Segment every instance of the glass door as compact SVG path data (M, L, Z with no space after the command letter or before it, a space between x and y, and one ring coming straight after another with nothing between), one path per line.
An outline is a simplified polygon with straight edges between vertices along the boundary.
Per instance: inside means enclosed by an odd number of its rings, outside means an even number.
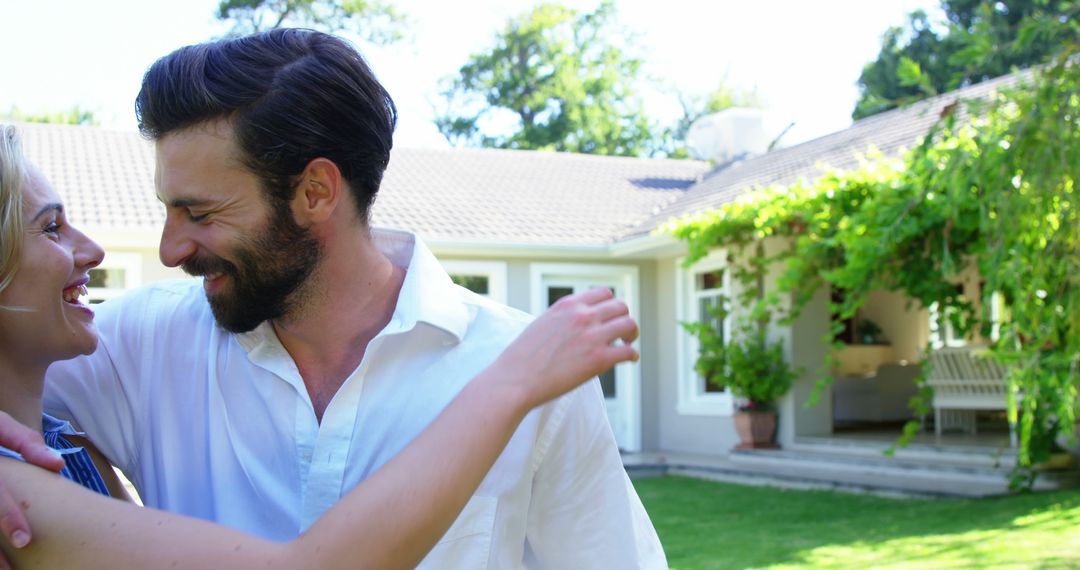
M638 429L634 403L636 371L637 363L622 363L600 374L599 379L605 402L607 414L619 448L625 451L636 451L639 447L637 433ZM558 276L553 275L542 278L544 306L549 307L561 298L570 294L582 292L595 287L608 287L617 298L625 299L625 294L618 279L605 278L601 276L592 277L578 276Z

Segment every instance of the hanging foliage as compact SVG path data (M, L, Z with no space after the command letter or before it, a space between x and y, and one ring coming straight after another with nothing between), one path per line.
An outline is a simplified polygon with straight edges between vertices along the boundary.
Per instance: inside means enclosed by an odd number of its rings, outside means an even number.
M961 334L977 330L989 338L991 302L981 303L981 309L955 293L955 278L972 264L985 282L984 291L997 293L1004 304L991 354L1009 367L1009 417L1019 425L1020 446L1017 477L1031 477L1031 467L1050 458L1058 433L1071 433L1077 420L1080 356L1080 191L1076 186L1080 164L1080 65L1067 54L1034 75L1031 81L984 100L966 102L969 113L951 113L921 144L898 161L871 155L860 168L849 172L830 172L813 183L753 190L745 199L671 223L666 229L689 244L688 265L717 247L739 252L768 237L783 238L788 246L771 257L729 255L782 269L774 287L791 299L780 318L790 323L822 287L844 291L841 299L830 304L834 325L826 340L839 348L842 326L876 289L900 292L927 308L936 303ZM917 416L929 412L926 388L914 404ZM920 428L916 421L904 428L908 439ZM771 295L772 310L782 311L779 295Z

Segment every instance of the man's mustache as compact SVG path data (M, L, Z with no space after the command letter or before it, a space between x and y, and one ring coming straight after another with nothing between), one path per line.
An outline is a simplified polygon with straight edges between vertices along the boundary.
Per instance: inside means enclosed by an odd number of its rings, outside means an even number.
M196 257L192 256L181 265L181 269L189 275L197 277L215 273L236 274L236 265L216 256L202 256Z

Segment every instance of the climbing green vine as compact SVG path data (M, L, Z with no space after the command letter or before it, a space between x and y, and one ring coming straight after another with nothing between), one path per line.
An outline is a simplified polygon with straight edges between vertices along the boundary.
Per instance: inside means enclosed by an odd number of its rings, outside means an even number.
M1002 308L991 354L1009 367L1009 416L1020 428L1019 476L1030 477L1032 467L1050 458L1058 433L1072 433L1077 421L1080 353L1080 190L1076 189L1080 162L1080 64L1066 54L1034 75L1031 80L985 100L965 102L969 113L951 113L914 149L900 159L889 160L871 152L860 168L847 172L829 172L812 183L753 190L742 200L671 223L666 229L687 243L689 265L718 247L729 250L729 260L742 260L741 274L753 277L768 267L780 270L773 292L758 299L783 322L791 323L821 288L844 292L829 307L835 323L852 318L874 290L898 291L927 308L935 303L961 333L979 331L989 339L991 302L973 303L956 294L955 276L974 265L983 281L983 292L997 292ZM772 238L787 244L779 252L766 256L750 246ZM917 417L928 412L929 392L925 388L914 404ZM826 340L838 347L842 324L833 324ZM920 428L915 421L904 428L908 439Z

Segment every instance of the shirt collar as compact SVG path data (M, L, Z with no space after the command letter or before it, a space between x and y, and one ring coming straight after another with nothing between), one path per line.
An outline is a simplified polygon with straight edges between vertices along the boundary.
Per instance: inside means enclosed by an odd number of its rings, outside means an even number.
M457 288L439 262L418 236L406 231L389 229L373 229L372 234L376 246L397 266L406 268L406 274L400 290L392 319L397 320L403 330L409 330L421 321L444 331L460 342L464 336L468 325L468 311Z
M407 331L422 322L441 330L454 337L456 343L463 339L468 325L469 313L455 285L434 255L416 234L402 230L382 228L372 228L372 238L375 245L395 266L407 268L388 330ZM280 347L270 322L264 322L248 333L236 334L237 341L249 353L263 349L275 351Z

